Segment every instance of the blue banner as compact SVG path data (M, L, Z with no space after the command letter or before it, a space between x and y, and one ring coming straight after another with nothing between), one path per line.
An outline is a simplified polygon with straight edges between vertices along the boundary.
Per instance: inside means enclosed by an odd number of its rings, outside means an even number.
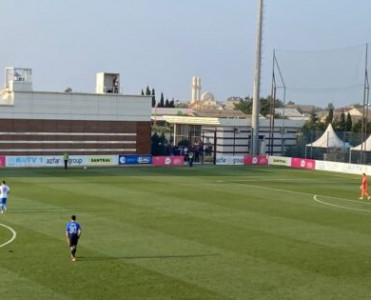
M152 164L152 156L150 155L119 155L119 165L126 165L131 164L129 165L136 164Z

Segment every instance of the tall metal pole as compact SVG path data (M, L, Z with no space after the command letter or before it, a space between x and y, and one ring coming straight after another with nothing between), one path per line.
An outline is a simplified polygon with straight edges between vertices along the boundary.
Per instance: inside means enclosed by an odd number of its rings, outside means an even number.
M369 87L367 70L368 60L368 44L366 43L365 64L365 75L363 87L363 106L362 123L361 154L361 162L362 164L366 164L366 151L367 151L365 143L368 129L368 108L369 102L368 104L369 96Z
M252 138L251 155L259 155L259 127L260 95L260 90L261 68L262 41L262 28L263 6L263 0L258 0L257 28L256 37L256 46L255 69L254 79L253 96L252 119Z
M275 109L276 93L276 89L275 70L275 49L273 52L273 57L272 76L271 94L270 105L270 149L269 154L273 156L274 142L274 131L275 113Z

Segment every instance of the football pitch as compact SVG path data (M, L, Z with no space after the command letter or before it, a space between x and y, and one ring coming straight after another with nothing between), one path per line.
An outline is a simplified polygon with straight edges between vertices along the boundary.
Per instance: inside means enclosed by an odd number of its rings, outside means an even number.
M11 190L8 201L8 213L0 215L0 299L203 299L369 299L371 292L371 200L358 200L361 176L273 167L219 166L196 166L167 168L143 167L54 169L1 169L1 178L6 180ZM71 262L64 230L73 213L84 230L78 246L77 262Z

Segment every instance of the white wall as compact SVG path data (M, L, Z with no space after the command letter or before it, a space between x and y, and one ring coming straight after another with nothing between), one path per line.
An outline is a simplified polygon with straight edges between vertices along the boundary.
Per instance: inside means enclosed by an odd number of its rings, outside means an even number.
M151 96L141 96L114 94L97 94L75 93L32 92L13 92L12 95L13 100L11 105L0 101L0 118L7 119L47 119L70 120L132 121L151 121Z

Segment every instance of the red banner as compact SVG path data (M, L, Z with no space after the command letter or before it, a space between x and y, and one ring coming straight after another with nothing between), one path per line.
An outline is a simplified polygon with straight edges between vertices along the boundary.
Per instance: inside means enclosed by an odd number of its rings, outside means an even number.
M244 165L268 165L268 157L265 155L258 155L256 156L250 155L246 156L244 156Z
M156 166L180 166L184 165L184 157L182 156L156 156L152 157L152 164Z
M292 158L291 161L291 167L294 168L311 169L315 169L315 160L309 159L296 158Z
M0 168L2 168L6 167L6 157L4 156L0 156Z

